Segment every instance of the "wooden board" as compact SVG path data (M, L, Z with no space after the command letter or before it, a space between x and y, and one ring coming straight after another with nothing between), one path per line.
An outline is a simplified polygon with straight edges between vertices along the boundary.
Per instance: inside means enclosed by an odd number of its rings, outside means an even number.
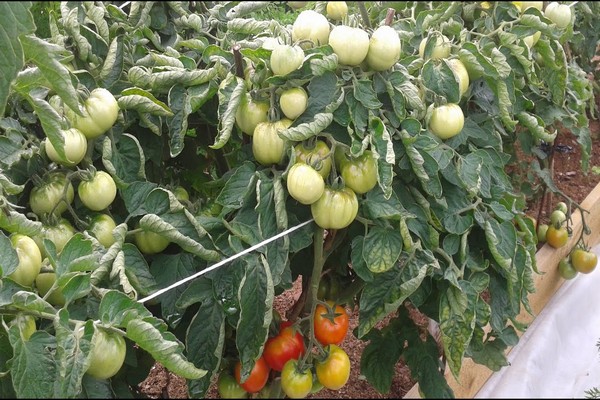
M561 259L568 255L571 249L579 240L583 227L581 212L572 209L572 228L573 232L566 246L558 249L553 248L547 244L540 248L536 254L537 267L541 274L534 275L536 291L529 296L529 300L534 316L530 316L524 309L517 318L519 322L530 324L552 297L564 281L559 275L557 266ZM491 376L493 372L486 367L475 363L469 358L464 358L458 382L453 376L447 367L446 372L446 378L454 393L456 398L473 398ZM593 247L600 242L600 182L581 204L582 208L590 212L584 215L585 222L591 231L590 235L585 235L585 241L589 247ZM407 392L404 398L420 398L417 384ZM581 275L576 279L585 279L585 275ZM508 348L506 352L507 355L512 348ZM591 273L600 273L600 271L595 271Z

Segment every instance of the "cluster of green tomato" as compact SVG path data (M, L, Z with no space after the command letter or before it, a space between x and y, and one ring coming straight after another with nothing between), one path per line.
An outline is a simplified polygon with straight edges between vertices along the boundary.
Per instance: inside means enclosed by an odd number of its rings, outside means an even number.
M217 384L219 395L223 398L246 398L249 394L258 393L265 389L270 378L275 379L274 371L280 374L280 383L282 391L290 398L303 398L324 388L338 390L347 384L350 374L350 360L346 352L339 346L347 335L349 328L349 315L343 306L329 300L317 304L312 322L313 333L321 351L306 353L306 339L301 333L300 326L301 320L294 323L287 321L279 322L278 332L267 339L262 355L256 362L248 377L242 381L241 372L241 364L238 360L233 367L233 371L226 369L220 373Z

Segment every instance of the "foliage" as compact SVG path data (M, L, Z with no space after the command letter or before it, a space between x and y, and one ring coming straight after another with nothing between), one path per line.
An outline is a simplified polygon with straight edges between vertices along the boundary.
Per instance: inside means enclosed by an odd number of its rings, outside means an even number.
M280 322L273 310L274 298L301 276L307 293L286 315L307 339L307 351L300 364L314 365L326 355L315 340L311 323L322 272L343 283L337 302L358 308L360 324L352 334L369 342L361 359L361 372L381 393L389 392L394 366L403 358L426 396L453 397L444 379L437 344L429 334L424 341L408 313L408 302L440 325L444 357L456 377L466 356L495 370L507 365L503 350L517 342L518 313L529 309L528 296L534 289L536 231L524 218L526 193L514 186L506 168L516 157L517 146L534 159L529 170L533 178L554 189L545 161L559 125L573 131L582 147L582 166L587 171L591 145L587 113L594 95L585 69L565 52L565 44L576 34L571 25L560 31L535 7L521 13L511 2L497 2L487 9L474 2L361 2L351 5L346 19L329 23L360 27L370 34L386 17L390 4L396 10L391 24L403 43L400 58L389 70L374 72L363 65L342 66L330 44L305 48L301 66L284 76L272 74L270 38L290 45L295 11L282 2L133 2L61 2L58 11L49 13L49 39L37 34L30 2L0 2L0 26L8 40L0 41L5 58L0 79L0 196L1 260L0 315L28 314L37 318L37 330L26 342L15 325L0 332L1 397L125 397L135 395L154 360L188 380L190 397L204 397L210 384L240 361L242 382L249 376L272 330ZM94 213L76 196L63 215L77 229L61 251L51 239L38 240L46 257L41 271L57 273L54 289L42 296L37 286L23 287L9 278L19 261L7 238L14 232L36 237L57 223L58 215L32 212L28 196L49 172L62 171L75 187L98 171L107 171L117 185L117 196L104 212L115 220L114 243L105 248L89 229ZM296 160L294 145L313 145L316 139L327 142L332 160L342 153L353 160L370 151L376 161L376 187L358 195L358 215L344 229L323 229L312 223L267 244L260 243L311 218L311 207L293 200L286 189L287 173ZM279 95L299 85L308 92L307 110L275 132L286 144L283 162L258 163L253 153L253 138L239 130L235 117L245 95L270 103L269 124L279 120ZM120 106L117 121L106 133L88 140L86 157L75 167L51 163L41 142L47 138L61 157L65 155L63 131L71 126L65 115L76 112L95 88L106 88ZM90 361L94 325L126 337L127 354L123 368L111 380L97 381L85 374ZM431 133L428 122L435 106L457 103L464 112L464 126L457 136L444 140ZM451 58L459 58L470 73L470 88L462 96L459 81L447 59L430 59L440 33L451 41ZM140 251L134 239L141 231L156 233L168 247L155 254ZM339 160L324 181L335 190L344 187ZM64 295L65 305L50 303L51 291ZM325 2L309 2L304 8L325 12ZM242 252L246 254L217 269L210 267ZM524 39L540 31L540 38L531 49ZM174 195L179 186L189 192L189 200ZM424 54L419 57L419 44L425 39Z

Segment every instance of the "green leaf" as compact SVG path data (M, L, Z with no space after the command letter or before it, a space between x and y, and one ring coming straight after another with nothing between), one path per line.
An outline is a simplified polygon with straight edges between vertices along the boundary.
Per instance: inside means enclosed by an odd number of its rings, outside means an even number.
M173 113L167 105L155 98L152 93L143 89L136 87L132 87L122 91L120 96L117 101L120 109L123 110L135 110L141 114L148 114L165 117L169 117L173 115Z
M230 73L227 78L221 82L218 92L219 105L217 115L219 121L218 134L213 145L209 146L214 149L220 149L226 144L230 137L235 121L235 115L242 98L245 94L246 87L244 79L240 78Z
M308 139L317 135L328 127L333 121L333 113L319 113L314 116L314 121L307 122L279 131L278 135L282 138L292 141L302 141Z
M180 85L174 85L169 92L169 105L174 114L167 122L169 128L170 142L170 156L173 158L179 155L183 149L185 136L188 128L188 117L192 113L190 99L184 87Z
M0 271L3 278L9 275L14 272L17 268L19 264L19 260L18 255L15 249L14 249L10 240L4 233L5 232L0 231Z
M274 297L274 289L270 271L264 260L254 256L245 258L245 276L239 289L238 296L240 307L240 317L236 329L236 345L241 363L241 382L246 381L256 361L261 356L264 344L268 336L272 315L272 309Z
M486 239L492 256L499 266L509 274L514 274L515 272L513 262L517 247L517 237L516 230L513 223L510 221L505 221L501 223L491 218L486 221L484 226Z
M310 122L314 120L316 115L320 113L331 113L335 110L328 110L328 107L338 99L339 95L337 84L337 75L333 72L327 72L321 76L313 77L308 86L308 99L307 108L304 113L297 118L293 123L297 126L306 122Z
M436 62L433 60L427 60L423 66L422 72L422 76L425 86L436 94L445 98L450 103L458 103L460 100L459 84L451 68L445 60L441 63Z
M92 241L88 239L85 239L82 233L78 232L68 241L59 255L55 269L58 278L69 272L88 271L95 269L99 261L98 254L93 252Z
M133 182L146 179L145 168L145 157L142 146L138 139L135 136L125 133L120 136L118 143L113 143L109 136L105 136L102 143L102 161L108 172L115 178L116 182L119 186L124 186Z
M29 11L31 7L31 2L25 1L23 2L0 2L0 52L3 56L3 61L0 67L0 115L4 115L9 94L11 82L16 78L18 72L22 69L24 64L23 51L19 38L23 35L34 32L36 28L32 15Z
M102 83L102 87L107 88L111 88L120 78L123 72L124 66L124 50L123 35L119 35L114 37L109 47L107 56L102 66L99 76Z
M371 271L367 266L367 264L363 255L364 245L364 236L355 236L351 244L351 261L353 270L363 281L368 282L373 281L374 277L373 273Z
M363 257L370 271L377 274L385 272L393 268L399 257L402 250L402 238L399 231L388 228L384 228L375 226L369 230L364 240L363 249Z
M455 398L454 394L442 372L440 372L440 366L438 345L431 335L427 335L426 341L422 341L418 338L415 340L411 340L409 345L404 353L404 358L411 371L411 374L416 378L423 393L425 398Z
M378 183L383 192L386 202L392 195L392 184L394 175L393 170L395 163L395 154L391 137L383 121L376 116L369 121L369 127L371 131L371 147L373 154L377 161L378 171Z
M255 175L255 165L251 162L244 162L234 171L217 197L216 202L226 207L230 207L234 209L238 209L242 207L248 194L253 190L256 178Z
M368 109L375 110L379 109L383 104L378 100L377 95L373 87L372 81L368 79L359 79L354 81L353 90L353 94L357 101L361 103L364 107Z
M482 348L471 352L470 356L475 363L484 365L492 371L496 372L500 370L501 368L509 365L505 352L508 346L501 339L497 339L488 341L483 344Z
M157 287L157 283L154 277L150 272L150 270L145 258L134 244L128 243L124 243L122 249L124 260L125 274L132 287L136 290L139 295L146 296L153 292Z

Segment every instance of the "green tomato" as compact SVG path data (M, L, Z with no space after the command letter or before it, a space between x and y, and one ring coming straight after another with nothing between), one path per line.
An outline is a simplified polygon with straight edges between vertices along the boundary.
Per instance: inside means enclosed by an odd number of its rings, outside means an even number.
M536 234L537 232L538 243L542 243L546 242L547 233L549 226L548 224L539 224L537 230Z
M10 236L11 245L17 253L18 259L18 267L8 277L17 283L23 286L31 286L35 280L41 269L42 263L42 256L39 248L35 241L30 237L19 233L15 233Z
M346 186L353 190L356 194L364 194L371 190L377 185L378 173L377 163L371 151L367 150L360 156L344 162L341 168L341 175L344 180Z
M177 200L181 202L185 202L189 201L189 194L187 190L182 186L178 186L173 189L173 193Z
M276 75L285 76L301 67L304 60L304 51L300 46L294 45L278 45L272 52L270 58L270 64L272 72Z
M50 225L44 225L40 234L33 237L40 250L43 258L47 256L43 243L43 239L49 239L55 246L57 254L60 253L66 244L74 235L76 231L69 221L62 217L56 224Z
M317 225L324 229L342 229L350 225L356 217L358 212L358 200L355 192L348 187L336 190L326 186L323 195L315 203L311 204L311 213Z
M462 109L458 104L448 103L434 108L430 118L428 127L431 132L438 137L443 140L451 138L457 135L462 131L464 124L464 115Z
M572 13L570 5L565 4L561 4L557 2L552 2L547 5L544 13L546 17L556 24L556 26L562 29L566 28L571 22Z
M566 280L570 280L576 277L578 273L578 272L573 266L569 258L570 257L567 257L562 259L559 263L558 267L560 276L564 279Z
M570 254L570 260L572 265L575 270L582 273L587 274L591 272L596 268L598 259L596 253L582 248L577 248L572 250Z
M535 34L528 36L523 39L526 45L531 49L538 41L541 36L541 31L537 31Z
M451 51L451 43L448 38L444 35L438 35L435 40L436 40L433 50L428 58L435 59L440 59L445 58L449 56ZM419 56L425 60L425 49L427 41L427 38L423 38L419 46Z
M169 239L157 233L150 231L144 230L140 230L134 234L134 239L135 243L140 251L144 254L150 255L159 253L166 249L170 243Z
M90 364L85 373L97 379L108 379L114 376L121 368L124 362L126 353L126 346L125 339L119 334L115 332L110 332L97 328L94 333L92 340L92 348L90 354Z
M555 209L562 211L566 215L568 211L568 207L566 203L562 201L557 203Z
M327 17L333 20L337 21L341 21L347 16L348 12L348 7L346 1L328 1L326 8Z
M369 36L367 32L362 29L343 25L339 25L334 27L329 37L329 43L338 58L338 61L341 65L356 66L364 61L369 51Z
M305 90L301 87L296 87L287 89L280 94L279 103L280 107L283 113L288 119L293 120L300 116L306 110L308 101L308 96Z
M366 61L369 68L375 71L384 71L389 69L399 60L401 52L401 42L397 31L389 26L385 25L376 29L373 33L369 41L369 46Z
M252 143L252 149L255 159L261 164L267 166L274 164L278 164L284 159L286 148L286 141L278 136L278 132L286 129L293 124L291 120L285 118L275 122L262 122L258 124L254 132Z
M103 88L97 88L91 91L90 95L85 101L83 107L80 106L80 111L83 115L79 116L72 110L65 106L65 113L67 118L71 123L71 125L79 130L89 139L95 138L103 134L114 125L117 119L119 110L119 106L114 96L107 90Z
M92 178L88 180L82 180L78 186L78 194L83 204L92 211L100 211L105 209L112 204L116 197L117 190L115 182L111 175L104 171L97 171Z
M285 3L290 7L295 10L305 7L308 3L309 2L303 1L305 2L299 1L289 1Z
M232 375L224 371L218 377L217 387L220 398L227 399L236 399L247 398L248 394L235 379Z
M36 289L38 290L38 294L42 297L46 296L46 295L52 287L56 281L56 274L53 272L42 272L36 277L35 282ZM48 303L55 306L62 307L66 304L66 300L61 290L58 287L50 293L46 299Z
M565 214L565 213L560 210L556 209L557 210L553 210L550 217L551 223L553 225L558 229L562 224L566 222L567 218Z
M15 316L15 318L10 321L9 326L18 326L21 334L23 341L28 341L32 335L37 329L35 319L32 315L24 314L25 313L20 313Z
M256 126L261 122L267 122L268 120L269 102L260 102L252 100L250 94L246 93L242 98L240 103L236 111L235 120L237 125L242 132L250 136L253 136Z
M321 46L327 44L330 36L330 26L329 22L325 16L313 10L304 10L297 17L292 26L292 42L297 43L295 42L306 40L312 42L312 46L309 42L303 42L300 46L304 49Z
M446 61L454 73L455 77L459 84L459 90L461 98L467 91L469 86L470 81L468 72L464 64L458 59L451 59Z
M325 187L324 179L319 173L310 166L301 162L293 165L290 169L287 176L287 189L292 197L304 205L310 205L319 199L323 194Z
M297 162L304 162L312 167L325 179L327 178L331 170L332 161L331 158L330 149L324 141L317 139L313 147L307 147L304 142L297 144L294 149Z
M110 215L106 214L96 214L92 219L88 230L104 247L108 248L116 241L112 234L116 226L114 219Z
M72 128L67 130L61 131L62 136L64 140L64 148L65 158L61 157L49 139L44 140L46 153L51 160L59 164L70 167L77 165L82 161L87 151L87 139L82 132L75 128Z
M55 171L46 175L40 186L36 186L31 190L29 200L31 209L36 215L48 214L53 211L55 215L60 215L67 210L67 203L72 204L74 197L74 189L72 184L65 174L61 172Z
M308 367L302 370L298 368L298 360L294 359L291 359L285 363L281 372L281 388L289 398L299 399L300 398L304 398L310 393L313 386L313 380L312 373Z

